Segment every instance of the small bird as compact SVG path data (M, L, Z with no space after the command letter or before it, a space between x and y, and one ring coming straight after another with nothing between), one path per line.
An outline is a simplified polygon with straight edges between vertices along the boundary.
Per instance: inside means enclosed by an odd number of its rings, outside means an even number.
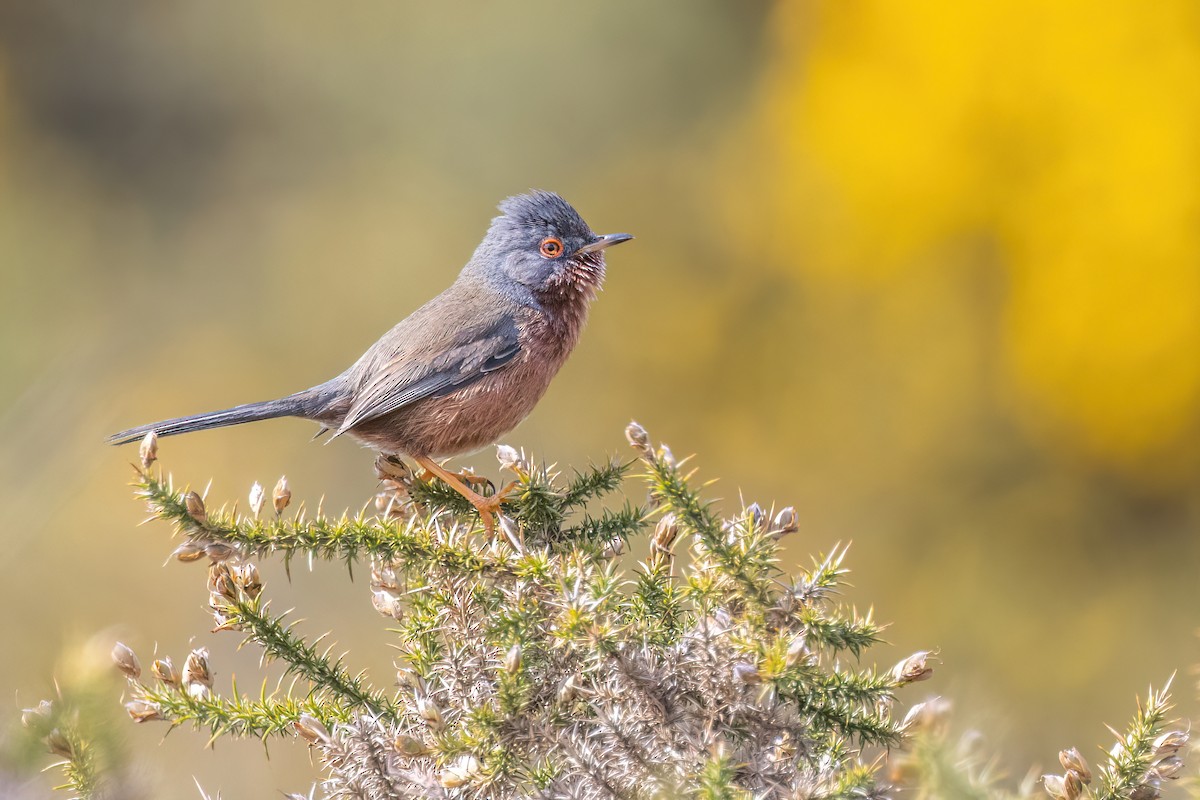
M492 531L503 493L484 498L434 460L475 451L514 429L533 408L580 338L590 306L605 278L605 249L634 238L626 233L596 235L568 202L555 193L536 191L504 200L478 248L450 287L412 313L380 338L345 372L326 382L282 398L139 426L109 436L110 444L132 443L151 431L166 436L287 416L314 420L336 437L345 434L387 455L407 456L460 492L477 510L487 530Z

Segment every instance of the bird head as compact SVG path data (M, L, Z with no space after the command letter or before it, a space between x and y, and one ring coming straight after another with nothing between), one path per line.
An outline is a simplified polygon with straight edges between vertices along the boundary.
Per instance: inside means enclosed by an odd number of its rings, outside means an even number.
M604 276L604 250L612 245L633 239L631 235L622 233L602 235L595 234L572 206L556 194L541 191L509 197L498 205L502 214L494 219L488 232L472 260L471 268L488 270L490 279L519 285L536 296L581 294L589 300L601 286Z

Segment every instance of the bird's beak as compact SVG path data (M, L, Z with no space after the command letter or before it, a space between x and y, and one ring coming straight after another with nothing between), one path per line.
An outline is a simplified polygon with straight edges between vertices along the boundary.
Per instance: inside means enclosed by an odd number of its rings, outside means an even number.
M596 240L579 248L575 253L579 254L597 252L605 249L613 245L628 241L634 238L631 234L623 233L616 233L614 234L600 235Z

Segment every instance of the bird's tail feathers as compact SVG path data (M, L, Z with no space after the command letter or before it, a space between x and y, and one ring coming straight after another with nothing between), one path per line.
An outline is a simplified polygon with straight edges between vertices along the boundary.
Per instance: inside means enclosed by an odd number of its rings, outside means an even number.
M303 415L307 407L302 399L303 393L275 400L246 404L223 410L170 419L129 429L109 436L106 441L111 444L118 445L141 439L152 430L160 437L192 432L293 415Z

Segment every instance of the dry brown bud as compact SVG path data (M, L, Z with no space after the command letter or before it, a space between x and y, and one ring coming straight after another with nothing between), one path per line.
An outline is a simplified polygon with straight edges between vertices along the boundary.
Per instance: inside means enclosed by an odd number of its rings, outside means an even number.
M582 678L578 675L572 674L562 683L558 691L557 696L558 702L563 703L567 703L588 693L584 691Z
M184 502L187 513L198 523L203 524L207 521L207 515L204 502L200 495L193 491L189 491L184 497Z
M139 456L144 469L149 469L152 464L157 460L158 448L158 436L154 430L148 432L143 438L139 447Z
M185 661L184 668L184 682L190 693L194 686L201 686L207 689L211 689L212 679L208 661L208 648L197 648L190 653Z
M59 729L55 728L43 739L50 752L63 758L69 759L73 757L74 751L69 739Z
M418 738L405 734L399 734L393 740L393 748L402 755L413 757L418 757L426 755L430 752L430 748Z
M522 649L520 644L514 644L507 652L504 659L504 670L510 674L515 674L520 670L522 659Z
M164 719L157 705L141 698L126 703L125 708L130 717L137 723L160 720Z
M300 736L313 745L326 744L330 741L330 735L327 729L319 720L308 714L303 714L293 723L293 727Z
M124 643L116 642L111 652L113 660L118 670L130 680L138 680L141 676L141 665L135 653Z
M256 519L258 518L265 503L265 489L259 482L255 481L252 485L249 494L249 505Z
M1083 784L1090 784L1093 778L1088 764L1077 748L1072 747L1059 752L1059 760L1064 769L1070 772L1076 773Z
M640 424L635 421L631 421L624 431L629 444L641 455L646 457L650 452L650 440L648 432Z
M274 508L277 514L281 514L286 509L290 502L292 497L292 493L287 482L286 476L282 476L277 483L274 488L272 497Z
M426 683L423 677L414 670L408 667L401 667L397 669L397 685L408 688L419 694L424 694L426 691Z
M173 688L178 688L181 683L181 678L170 657L163 657L165 658L155 660L152 664L151 670L155 677L164 684Z
M735 682L745 684L755 684L760 683L762 679L758 669L755 665L744 662L739 662L734 665L732 671Z
M657 524L651 540L652 552L656 551L664 553L671 553L679 533L678 517L673 513L668 513L661 518Z
M383 590L372 591L372 604L376 611L382 615L395 619L399 619L402 614L402 607L399 599L390 592Z
M899 686L920 681L927 679L933 672L933 668L926 663L930 654L927 650L918 652L897 664L892 671L892 678Z
M603 557L608 559L615 558L623 553L625 548L625 542L621 537L616 537L608 542L601 554Z

